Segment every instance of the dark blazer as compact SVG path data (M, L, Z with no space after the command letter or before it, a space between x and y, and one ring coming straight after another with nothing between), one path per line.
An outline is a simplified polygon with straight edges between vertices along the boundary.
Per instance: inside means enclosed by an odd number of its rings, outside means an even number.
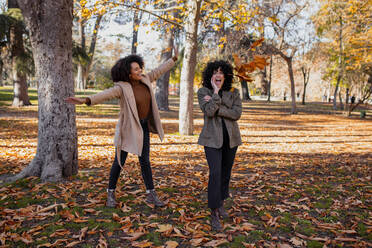
M197 94L200 108L204 114L204 125L199 137L198 144L209 147L216 148L221 148L223 144L222 118L224 119L229 136L230 149L242 144L239 127L237 122L240 118L242 113L242 103L238 89L233 88L229 91L222 91L222 99L218 94L214 94L212 89L203 87L199 89ZM207 95L212 97L209 101L205 101L203 97Z

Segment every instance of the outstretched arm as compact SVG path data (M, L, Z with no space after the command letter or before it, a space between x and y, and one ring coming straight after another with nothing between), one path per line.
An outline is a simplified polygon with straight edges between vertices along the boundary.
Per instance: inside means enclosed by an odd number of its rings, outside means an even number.
M91 105L98 104L106 100L108 100L114 98L119 98L121 95L121 91L122 93L120 86L116 85L113 87L105 90L99 93L92 95L88 97L79 98L77 97L69 97L64 100L67 102L73 104L84 104Z

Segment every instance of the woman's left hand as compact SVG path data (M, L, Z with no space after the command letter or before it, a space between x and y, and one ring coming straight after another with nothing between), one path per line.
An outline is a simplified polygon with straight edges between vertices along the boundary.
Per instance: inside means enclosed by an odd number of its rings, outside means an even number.
M204 100L208 102L211 98L211 96L207 95L205 97L204 95Z

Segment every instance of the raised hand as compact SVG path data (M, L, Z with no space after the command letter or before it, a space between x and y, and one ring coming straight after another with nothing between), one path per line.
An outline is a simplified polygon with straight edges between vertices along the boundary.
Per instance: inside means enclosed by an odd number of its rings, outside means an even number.
M214 92L215 94L219 94L218 93L220 89L221 88L217 86L214 81L212 77L211 82L211 84Z

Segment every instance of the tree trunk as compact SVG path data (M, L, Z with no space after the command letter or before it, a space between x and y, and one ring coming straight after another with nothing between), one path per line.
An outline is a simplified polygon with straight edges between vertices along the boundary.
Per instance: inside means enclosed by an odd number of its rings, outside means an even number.
M26 73L21 69L22 65L20 64L25 63L22 58L25 53L23 42L23 28L18 20L11 26L10 31L10 41L11 59L12 71L13 91L14 93L12 107L18 107L22 106L31 105L28 94L27 79ZM15 0L8 0L8 8L19 8Z
M302 105L305 105L306 94L306 90L309 80L310 68L306 68L302 67L301 69L303 74L304 84L304 86L302 98Z
M272 74L272 54L270 57L270 63L269 72L270 72L268 84L268 97L267 101L270 102L271 94L271 90Z
M341 110L344 110L344 107L342 99L342 94L340 89L339 93L340 107Z
M343 70L342 56L343 56L342 37L342 31L343 27L342 18L340 15L339 20L340 18L339 38L339 70L337 78L337 82L334 94L333 105L334 110L337 110L337 94L338 88L342 78Z
M81 90L85 89L84 84L85 86L84 79L84 67L80 62L77 67L76 84L76 89Z
M3 63L0 58L0 86L3 86L3 79L2 81L3 75Z
M180 87L180 97L179 120L179 130L180 134L185 135L193 135L193 83L195 71L196 62L197 44L197 36L198 26L200 15L201 0L190 0L188 4L188 10L187 17L185 21L185 30L186 36L184 58L181 72Z
M138 29L141 21L141 17L142 15L138 10L134 10L133 17L133 32L132 41L131 52L132 54L136 54L137 53L138 39ZM141 1L137 0L137 4L138 3Z
M74 96L73 85L72 54L72 34L73 0L58 1L50 0L39 1L29 0L19 0L18 2L22 11L27 26L30 31L30 36L34 59L38 84L38 143L36 155L29 165L18 174L9 180L14 180L29 176L37 176L41 177L42 181L59 181L66 177L76 174L78 170L77 149L77 136L75 118L75 106L64 102L65 97Z
M90 46L88 54L89 58L88 64L84 67L83 73L84 83L84 88L88 87L87 86L88 79L90 70L93 63L94 56L96 43L97 41L98 33L100 26L101 20L102 22L103 15L98 15L96 20L94 28Z
M159 109L165 111L169 111L169 104L168 100L169 92L169 87L170 71L169 71L165 73L156 81L155 95L156 101ZM173 38L173 36L171 32L167 32L164 34L166 42L161 43L165 45L162 50L161 59L161 63L163 63L172 57Z
M297 114L296 101L295 83L294 80L292 64L292 57L286 57L286 59L285 59L287 63L288 67L289 76L291 85L291 95L292 103L291 110L291 114Z
M242 100L251 100L249 93L249 90L247 81L243 80L241 80L242 94Z
M267 95L267 91L268 87L267 86L268 83L266 79L267 75L266 70L266 65L264 69L265 70L260 71L259 73L260 83L262 91L261 90L261 95L265 95L265 96Z

